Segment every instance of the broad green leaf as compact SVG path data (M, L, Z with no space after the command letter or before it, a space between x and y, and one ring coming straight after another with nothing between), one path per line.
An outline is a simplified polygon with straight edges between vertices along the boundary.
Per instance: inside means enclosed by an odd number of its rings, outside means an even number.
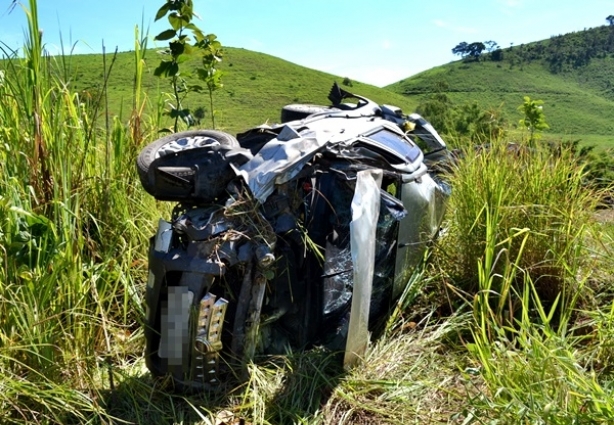
M199 42L199 43L205 39L205 36L203 32L197 26L192 23L191 23L184 28L191 30L197 42Z
M162 76L166 77L178 75L179 71L178 63L173 62L163 61L154 71L154 76Z
M171 25L175 31L178 31L185 25L177 12L173 12L168 16L168 20Z
M171 39L176 36L176 31L171 29L167 30L166 30L156 36L155 39L156 40L162 41Z
M156 21L162 18L169 10L169 3L166 3L159 9L156 15L155 20Z
M185 2L187 3L183 5L180 10L182 16L187 23L189 23L192 19L194 15L192 4L191 2Z
M199 79L204 80L206 80L209 76L208 72L204 69L200 69L200 67L197 71Z
M172 55L174 56L178 56L184 53L185 48L185 44L181 42L175 41L169 43L169 47Z
M158 67L154 70L154 75L159 77L160 76L165 76L167 75L167 71L171 63L170 62L162 61Z
M204 89L205 88L200 85L191 85L188 87L190 91L198 93L201 93Z
M183 108L185 109L171 109L173 110L169 111L169 115L171 118L182 117L186 117L190 115L190 110L187 108Z
M177 63L170 63L170 65L168 68L167 72L167 76L174 76L179 74L179 67Z
M190 20L189 16L183 15L176 12L174 12L168 16L168 20L172 27L177 31L178 31L183 28L185 28L190 24Z
M185 1L183 0L171 0L170 4L169 9L175 11L180 10L180 9L182 5Z

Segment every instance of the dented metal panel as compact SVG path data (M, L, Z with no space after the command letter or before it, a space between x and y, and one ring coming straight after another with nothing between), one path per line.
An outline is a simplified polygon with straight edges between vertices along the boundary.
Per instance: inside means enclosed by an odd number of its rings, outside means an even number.
M412 268L417 266L423 259L426 246L437 234L441 222L445 200L448 195L445 188L428 174L419 179L403 185L401 192L401 200L404 205L412 205L407 210L407 216L400 221L399 231L397 239L395 278L393 297L400 296L412 273Z
M354 266L352 300L344 362L345 366L351 366L364 356L369 340L369 320L376 248L375 239L379 216L380 202L380 189L382 181L382 170L365 170L357 173L355 193L352 202L351 243L352 259Z

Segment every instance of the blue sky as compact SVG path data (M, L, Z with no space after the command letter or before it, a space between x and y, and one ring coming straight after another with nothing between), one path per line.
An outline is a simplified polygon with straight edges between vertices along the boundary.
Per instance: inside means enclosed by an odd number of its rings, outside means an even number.
M244 48L273 55L301 65L380 86L386 85L438 65L457 59L450 51L460 41L470 42L492 40L504 47L540 40L551 36L607 24L605 17L614 14L614 1L610 0L385 0L194 0L195 8L202 19L196 24L207 33L215 33L224 46ZM75 53L100 53L103 40L107 50L132 50L134 45L134 28L143 22L152 37L166 27L166 21L152 22L156 12L164 0L38 0L40 26L44 31L43 39L49 52L57 52L61 33L66 50L75 42ZM0 41L15 49L23 44L26 19L20 6L8 13L11 0L0 0Z

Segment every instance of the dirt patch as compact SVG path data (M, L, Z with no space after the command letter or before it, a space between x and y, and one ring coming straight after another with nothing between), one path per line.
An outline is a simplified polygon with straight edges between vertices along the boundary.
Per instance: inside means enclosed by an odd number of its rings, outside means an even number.
M595 213L595 217L597 221L604 223L613 223L614 221L614 208L604 208L606 209L601 209L596 211Z

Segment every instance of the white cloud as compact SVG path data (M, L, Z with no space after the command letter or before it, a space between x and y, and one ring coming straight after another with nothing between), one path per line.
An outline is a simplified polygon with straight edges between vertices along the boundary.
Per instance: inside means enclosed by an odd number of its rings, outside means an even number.
M444 21L440 20L434 20L432 21L434 25L440 28L444 28L452 32L466 34L473 34L478 32L479 31L475 28L471 27L457 26L450 25L450 24Z

